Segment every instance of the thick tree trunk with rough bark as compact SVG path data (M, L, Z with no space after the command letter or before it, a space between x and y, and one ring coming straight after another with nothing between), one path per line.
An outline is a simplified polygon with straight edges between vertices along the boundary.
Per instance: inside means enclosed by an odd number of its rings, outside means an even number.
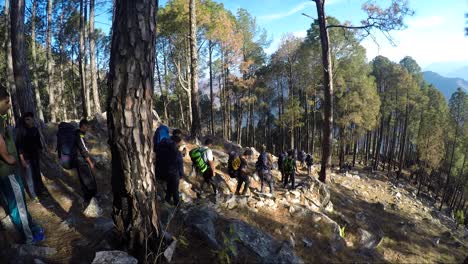
M97 113L102 113L100 103L98 86L97 79L96 61L95 50L95 35L94 28L95 4L95 0L90 0L89 29L89 36L90 58L90 70L91 84L93 99L94 111Z
M53 78L54 73L53 68L53 60L51 47L52 45L52 0L48 0L47 5L47 28L46 41L47 63L47 72L48 76L47 83L47 88L49 99L50 121L56 123L56 118L57 112L55 100L57 96L55 93L55 86Z
M195 0L190 0L189 12L190 22L190 54L191 62L190 60L191 82L191 94L192 112L191 135L192 138L199 138L201 135L201 120L199 100L198 87L198 60L197 39L196 32L197 34L196 17L196 4Z
M32 69L32 74L35 97L37 108L38 118L44 121L44 117L42 107L42 102L40 97L39 86L36 70L37 65L36 44L36 25L35 27L36 22L37 0L33 0L31 12L31 42L32 64L33 62ZM5 1L8 2L8 0ZM11 46L10 49L11 51Z
M29 71L27 65L24 39L25 37L24 24L25 4L24 0L16 0L11 2L11 39L12 45L13 69L17 95L17 97L22 99L17 101L20 113L31 112L37 117L33 91L30 80Z
M138 258L142 264L149 260L144 259L150 251L156 249L155 240L159 233L156 206L156 197L155 178L153 166L152 137L152 100L154 81L154 67L157 1L149 0L117 0L113 28L108 86L109 90L107 116L109 132L109 141L112 157L112 187L114 200L113 205L113 218L117 229L120 233L127 250Z
M322 51L322 59L324 79L324 115L323 126L322 149L322 153L321 168L319 178L320 181L325 182L331 165L332 144L333 110L333 78L330 48L329 45L329 39L325 11L325 0L315 0L317 10L319 27L320 29L320 36Z

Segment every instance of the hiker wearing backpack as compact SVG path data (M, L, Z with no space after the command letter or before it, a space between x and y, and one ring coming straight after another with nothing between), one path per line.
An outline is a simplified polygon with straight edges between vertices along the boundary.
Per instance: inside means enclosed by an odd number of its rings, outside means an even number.
M74 144L72 157L73 167L77 169L78 174L82 189L85 203L89 203L92 198L96 196L97 192L97 186L95 178L94 173L95 168L90 156L89 151L86 144L85 137L86 133L89 129L89 123L86 119L82 119L79 124L79 129L76 130L74 138Z
M37 195L45 194L46 189L41 177L40 166L40 154L43 148L40 137L39 131L34 124L34 116L32 112L26 112L22 117L19 125L18 126L18 131L16 140L16 144L22 169L23 169L28 191L31 199L37 202L39 201Z
M261 181L261 191L263 194L264 188L264 182L266 181L268 184L270 188L270 193L273 193L273 184L274 184L272 175L271 174L271 156L266 152L266 148L263 144L260 149L260 153L261 152L259 156L256 164L256 168L257 172L260 177Z
M237 185L235 194L240 196L240 189L244 183L244 187L241 195L245 195L249 188L250 184L249 176L247 170L247 159L252 155L252 151L250 149L246 149L240 157L236 152L231 152L228 162L228 172L231 178L236 178L238 182Z
M0 85L0 197L5 208L14 226L22 236L23 241L28 244L39 242L44 240L44 229L35 223L33 221L29 213L25 199L24 189L20 174L17 150L12 132L7 129L6 119L8 110L11 106L10 101L10 96L4 87Z
M306 156L306 157L305 161L307 166L308 175L309 177L311 173L311 169L313 164L313 159L311 154L309 152Z
M153 151L156 152L156 148L158 144L159 144L165 139L169 139L170 137L169 132L169 128L166 126L161 124L156 130L153 137Z
M299 158L301 168L303 168L305 165L306 154L305 151L301 150L303 151L300 151Z
M295 150L289 150L288 155L285 160L283 165L285 174L284 185L285 189L288 185L290 181L291 183L291 189L295 189L295 175L297 171Z
M182 154L178 149L182 142L182 139L178 136L173 135L169 140L163 140L156 148L156 154L158 157L156 160L156 168L158 169L157 174L167 182L167 189L165 199L167 203L171 204L171 200L173 201L174 205L178 205L180 201L179 198L179 186L180 178L184 177L184 171Z
M188 153L192 161L193 165L192 165L196 172L201 174L204 180L201 186L202 191L205 184L211 185L212 188L215 195L217 194L217 190L216 185L213 179L215 176L215 172L214 159L212 151L210 148L213 142L211 138L207 138L204 143L203 147L197 147L193 149Z
M280 171L281 175L281 182L284 182L284 171L283 167L285 158L286 160L287 154L287 153L282 151L282 152L279 153L278 158L278 170Z

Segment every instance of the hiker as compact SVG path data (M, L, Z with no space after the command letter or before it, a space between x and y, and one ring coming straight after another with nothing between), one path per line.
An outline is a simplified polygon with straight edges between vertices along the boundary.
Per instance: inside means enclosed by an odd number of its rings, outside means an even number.
M173 204L177 206L180 202L179 197L179 184L180 178L184 177L184 171L182 155L178 148L182 144L182 139L178 136L174 135L168 140L163 140L156 148L156 154L158 157L155 164L160 178L164 179L167 183L167 189L165 199L167 203L171 204L171 199L173 202Z
M278 159L278 170L280 171L281 175L281 182L284 182L284 162L287 156L288 155L286 151L283 151L279 154Z
M178 148L182 155L182 157L185 157L187 153L186 145L185 145L182 140ZM176 136L181 138L181 139L183 138L182 131L179 129L174 129L172 133L173 136Z
M22 117L19 126L16 140L16 144L22 169L23 169L24 173L23 175L26 182L27 188L31 199L37 202L39 201L38 195L45 194L46 189L41 177L40 164L40 154L43 148L40 137L39 131L34 124L34 116L32 112L26 112Z
M284 184L284 188L286 188L287 187L289 182L291 182L291 189L295 189L295 175L297 171L296 161L295 152L294 150L289 150L288 155L285 160L283 165L285 174Z
M303 150L299 152L299 159L301 168L303 168L305 165L306 154L304 150Z
M252 154L252 150L246 149L240 157L236 152L231 152L228 162L228 172L231 178L236 178L238 182L237 185L235 194L240 196L240 189L244 183L244 189L243 187L242 195L246 194L249 188L250 184L249 176L247 170L247 160Z
M86 133L89 129L89 123L86 119L82 119L79 124L79 129L76 130L74 140L74 151L72 155L72 159L73 167L77 169L77 170L83 193L83 197L86 204L90 202L92 198L96 197L97 191L97 186L95 178L94 173L95 168L90 156L89 151L86 145L85 138Z
M0 89L0 196L6 211L9 215L15 227L21 234L24 243L29 244L36 243L44 240L44 229L35 223L34 223L28 211L25 197L23 185L20 174L18 156L12 132L7 129L6 120L6 115L10 107L10 97L5 87L1 86Z
M307 166L308 175L309 177L311 173L311 169L313 164L313 159L311 154L309 152L306 156L306 157L305 161Z
M261 193L263 193L264 189L264 182L266 181L268 184L270 188L270 193L273 193L273 188L274 182L273 178L271 174L271 156L266 152L266 148L263 144L260 149L260 154L257 161L256 165L256 169L259 176L261 180Z
M156 146L164 140L170 138L169 132L169 128L166 126L161 124L156 130L153 137L153 151L156 152Z
M214 159L212 151L210 148L213 142L211 138L207 138L204 143L203 147L197 147L191 150L189 154L192 160L195 171L201 174L204 180L201 186L202 191L205 184L211 185L211 186L216 197L217 191L216 185L214 181L215 173Z

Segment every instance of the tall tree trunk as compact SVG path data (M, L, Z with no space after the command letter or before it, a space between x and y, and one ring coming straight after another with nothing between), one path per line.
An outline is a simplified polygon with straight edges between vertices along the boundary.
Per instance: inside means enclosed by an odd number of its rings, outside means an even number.
M79 40L79 66L80 84L82 100L82 117L85 118L89 117L90 113L89 108L87 93L85 62L85 44L84 33L85 29L84 6L84 0L80 0L80 17Z
M93 97L93 101L94 109L96 113L102 113L100 103L98 86L97 79L96 61L95 54L95 35L94 28L95 4L95 0L90 0L89 7L90 5L89 24L89 36L90 58L90 70L91 84Z
M11 100L12 104L13 114L15 121L17 121L21 114L17 98L17 92L13 67L12 50L11 26L10 13L10 0L5 0L4 8L5 28L5 48L4 46L5 51L6 71L7 88L10 93Z
M25 54L24 38L25 38L24 24L25 4L24 0L11 1L11 35L13 64L14 76L17 94L17 97L22 99L17 101L20 113L32 112L37 119L36 107L28 69Z
M51 46L52 46L52 0L48 0L47 5L47 32L46 41L47 63L47 73L48 75L47 84L49 99L50 121L54 123L57 121L56 117L57 113L56 104L55 100L57 96L55 93L55 86L53 78L54 73L53 66L54 62L53 61Z
M397 175L397 179L399 179L401 175L404 163L404 156L406 144L407 131L409 115L409 103L407 103L405 113L405 118L403 132L403 136L401 142L399 156L399 163Z
M32 64L33 62L32 68L33 88L34 90L38 116L39 119L44 120L44 116L42 108L42 103L40 95L38 78L37 77L37 66L36 43L36 18L37 4L37 0L33 0L31 13L31 42ZM10 47L10 55L11 53L11 45ZM5 38L6 41L10 38ZM10 1L6 0L5 3ZM7 16L7 13L4 14Z
M65 54L64 43L64 31L63 33L64 26L64 22L65 10L64 1L62 1L61 4L61 8L60 19L59 24L60 22L59 38L58 36L59 42L59 61L60 81L59 92L58 92L60 100L59 108L61 108L62 112L63 121L64 121L68 120L67 111L67 107L64 90L65 91L64 71L64 67L63 66L64 62L63 58Z
M191 73L191 87L192 109L191 138L199 138L201 135L201 120L199 99L198 90L198 60L197 39L196 32L197 34L196 9L196 4L195 0L190 0L189 12L190 22L190 53L191 61L190 65Z
M213 86L213 80L212 61L212 56L214 45L210 39L209 44L209 75L210 95L210 112L211 116L210 120L211 128L211 134L214 135L215 135L214 123L214 105Z
M154 81L154 51L156 28L156 15L159 1L145 0L116 0L116 7L112 38L108 85L110 90L109 94L107 116L109 132L109 141L112 157L112 176L111 181L114 200L113 205L113 217L116 228L121 233L125 247L132 254L138 257L140 263L148 263L147 257L152 249L149 245L153 246L159 233L158 226L158 217L156 209L156 193L152 146L152 100ZM138 67L128 67L128 65L138 65Z
M329 40L325 11L325 0L315 0L318 17L318 22L320 30L320 35L322 51L322 59L324 79L324 113L323 128L321 169L319 179L320 181L325 182L327 177L327 174L331 164L331 156L333 133L332 135L333 121L333 78Z

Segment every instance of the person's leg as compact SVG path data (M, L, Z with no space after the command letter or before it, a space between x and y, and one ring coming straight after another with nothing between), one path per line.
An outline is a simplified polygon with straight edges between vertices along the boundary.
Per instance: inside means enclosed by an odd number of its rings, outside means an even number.
M87 163L83 162L79 162L77 170L82 189L85 202L89 202L96 194L97 192L97 188L95 179L93 174Z
M284 181L283 186L284 184L284 188L286 188L288 184L289 178L289 173L285 173Z
M263 193L264 191L264 173L262 171L258 171L259 177L260 175L261 185L261 191L259 192Z
M291 175L291 180L292 184L291 189L295 189L295 176L296 176L294 171Z
M246 194L248 190L250 185L250 181L247 175L243 175L244 188L242 194L243 195L245 195Z
M12 174L12 175L0 177L0 194L6 206L10 217L15 227L22 235L26 243L31 243L34 241L33 236L33 232L32 227L34 227L31 217L28 212L26 203L24 197L23 186L20 177Z
M23 168L23 170L24 174L23 174L25 182L26 182L27 189L30 199L33 200L37 199L37 194L35 190L35 186L33 178L32 166L30 162L29 165L27 168Z
M180 201L179 194L179 178L175 178L173 184L173 188L172 192L174 204L175 205L177 206L178 205Z
M46 188L42 180L40 168L40 158L38 157L31 159L30 163L32 170L32 176L34 183L36 192L38 193L42 193L46 191Z
M274 180L271 174L268 174L268 182L270 189L270 193L273 193L274 191Z
M236 190L235 194L238 195L240 194L240 191L243 181L241 177L242 176L238 176L237 178L236 176L237 184Z
M173 184L173 180L169 177L173 177L171 176L170 176L166 178L166 188L167 186L165 197L165 201L169 203L170 205L171 201L171 197L173 196L173 188L174 190Z

